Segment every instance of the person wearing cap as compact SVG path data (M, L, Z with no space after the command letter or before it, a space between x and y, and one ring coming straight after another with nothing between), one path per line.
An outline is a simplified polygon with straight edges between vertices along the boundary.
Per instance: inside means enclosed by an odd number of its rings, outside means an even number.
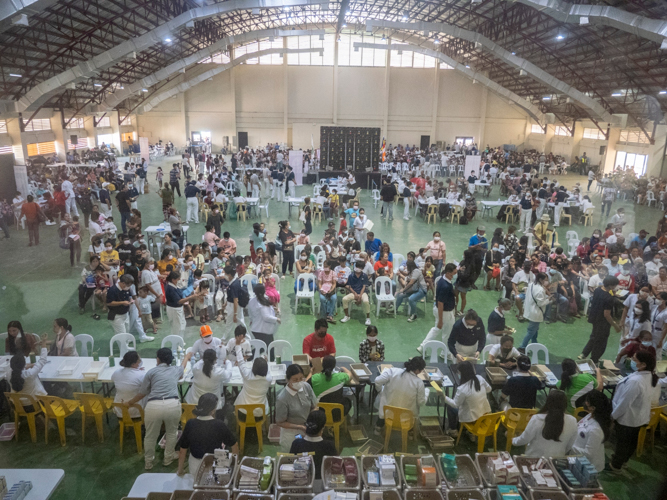
M218 399L214 393L205 393L199 399L197 406L192 412L197 418L188 420L178 442L180 449L178 459L178 476L184 475L184 465L187 452L190 452L188 463L189 473L195 477L205 454L213 454L216 449L225 448L231 453L238 455L239 449L236 436L231 432L222 420L214 418L217 409Z
M192 352L195 356L198 352L200 357L203 357L204 352L209 349L214 349L217 353L221 348L222 344L222 340L213 336L213 333L209 325L200 326L200 338L192 345Z
M541 245L547 238L548 229L548 225L551 220L549 214L543 213L540 219L536 224L533 229L533 233L537 241L537 243Z

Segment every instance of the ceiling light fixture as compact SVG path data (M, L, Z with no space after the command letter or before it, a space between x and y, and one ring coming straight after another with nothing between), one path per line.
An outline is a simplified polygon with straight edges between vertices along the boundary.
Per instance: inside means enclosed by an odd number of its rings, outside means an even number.
M610 94L613 96L611 97L621 97L622 95L622 93L617 92L615 93Z
M165 42L167 43L171 43L172 41L172 39L170 38L165 38Z
M23 76L20 74L10 73L9 76L12 77L20 78Z
M142 92L147 92L149 91L145 88L142 88Z
M667 94L667 90L663 90L658 93L662 95Z
M434 45L435 44L437 45L441 43L439 39L436 37L434 41Z
M556 39L559 40L563 40L565 37L562 35L560 34L556 36Z
M97 87L102 87L102 85L101 84L95 83L94 86Z
M382 41L386 41L386 36L383 34L381 39Z
M551 100L551 97L550 96L546 96L542 98L543 101L547 101Z
M342 25L342 28L346 28L347 26L346 22L345 24L344 22Z
M512 56L516 55L516 52L511 52L511 55L514 55Z
M403 14L402 19L403 21L407 21L409 18L408 13L406 10Z

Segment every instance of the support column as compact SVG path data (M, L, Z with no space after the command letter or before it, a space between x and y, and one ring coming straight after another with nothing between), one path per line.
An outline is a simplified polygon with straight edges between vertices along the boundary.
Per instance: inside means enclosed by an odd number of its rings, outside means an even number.
M115 147L120 151L122 151L121 136L120 130L119 115L118 111L115 110L107 114L110 118L110 123L112 131L112 140Z
M613 171L616 166L615 164L617 149L617 144L620 139L621 128L617 127L610 127L609 132L608 146L604 155L601 159L600 164L602 171L601 173L608 173Z
M384 88L383 111L383 119L382 134L389 145L388 130L389 101L390 83L390 73L391 69L390 65L391 61L391 50L386 50L385 65ZM387 45L391 46L391 38L387 38Z
M12 147L16 164L21 165L25 165L25 161L28 157L27 146L22 139L20 124L20 120L19 116L14 118L8 118L6 121L7 127L7 131L12 143Z
M481 92L480 105L480 117L478 137L478 147L482 152L485 147L484 140L486 120L487 106L488 89L486 86L482 86Z
M288 104L289 99L288 90L288 58L285 53L283 56L283 130L285 145L288 141ZM287 50L287 37L283 37L283 47Z
M231 127L232 132L231 137L231 142L230 146L232 151L238 151L237 123L236 114L236 105L235 82L235 75L236 67L234 65L229 71L230 92L231 108L230 112L231 116ZM229 55L231 61L234 59L235 50L232 48Z
M332 111L332 121L333 125L337 125L338 111L338 54L339 48L338 41L336 38L334 46L334 55L333 78L333 89L332 96L333 94Z
M64 116L62 111L54 111L53 115L50 119L51 129L55 135L56 153L60 161L65 161L67 151L67 147L69 135L63 125Z
M186 114L187 113L185 96L186 92L181 92L177 93L179 104L181 124L183 131L184 136L186 140L190 138L190 134L187 121ZM185 74L181 74L181 83L185 82L186 78Z
M96 131L94 125L94 116L84 116L84 127L86 132L88 143L88 148L92 148L96 146Z
M434 87L432 101L432 119L430 136L431 138L431 144L437 143L437 120L439 101L439 86L440 66L440 62L436 61L435 67L434 82Z

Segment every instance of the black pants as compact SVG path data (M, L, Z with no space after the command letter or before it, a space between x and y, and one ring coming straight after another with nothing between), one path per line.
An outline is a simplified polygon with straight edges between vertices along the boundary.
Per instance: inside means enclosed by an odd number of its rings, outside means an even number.
M10 238L9 228L8 225L7 221L4 217L0 215L0 228L4 233L6 238Z
M253 331L252 333L255 338L255 339L263 341L266 345L268 350L268 347L274 339L274 336L271 334L267 334ZM255 353L255 358L259 356L259 353ZM266 355L270 358L269 354L267 351Z
M592 185L593 180L589 180L588 182L587 191L590 191L591 183Z
M178 192L178 196L181 197L180 186L181 185L177 182L175 182L170 184L172 190L172 194L174 191Z
M597 363L606 350L608 338L609 338L611 325L605 320L593 324L593 329L588 342L581 353L585 356L591 355L592 362Z
M159 299L155 299L157 300L151 304L151 315L152 319L160 319L160 307L161 305Z
M293 272L294 262L294 250L289 250L287 251L283 251L282 272L283 276L285 274L289 264L289 270L291 274Z
M609 216L612 203L612 201L604 201L603 199L602 204L601 215L603 214L605 209L605 204L606 206L606 216Z
M78 293L79 291L79 308L84 309L87 302L90 298L94 294L95 288L89 288L80 283Z
M630 427L615 423L616 443L615 450L611 458L611 465L615 468L620 468L628 461L635 451L637 447L639 431L640 431L641 427Z

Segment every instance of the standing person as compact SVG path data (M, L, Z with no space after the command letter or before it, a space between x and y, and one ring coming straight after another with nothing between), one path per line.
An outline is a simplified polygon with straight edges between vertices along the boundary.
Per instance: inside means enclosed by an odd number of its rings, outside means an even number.
M531 192L529 191L526 191L519 202L520 206L520 221L519 230L524 233L528 233L530 231L532 219L532 208L533 204Z
M634 453L637 447L638 438L641 427L647 425L650 419L652 395L659 379L655 373L656 359L649 351L638 351L632 359L633 368L637 370L625 378L616 387L612 402L613 409L612 416L615 422L616 446L609 465L609 469L614 472L619 472Z
M27 202L22 204L20 211L20 218L25 217L28 228L29 238L29 247L39 244L39 234L40 214L43 215L38 204L34 202L34 197L31 195L27 195Z
M199 217L198 213L199 209L199 200L198 196L200 195L201 191L196 185L195 181L189 181L186 186L184 190L184 194L186 198L187 213L186 216L186 223L189 223L193 221L198 224L199 222Z
M411 410L415 419L418 419L420 407L426 403L426 395L423 382L419 375L426 367L426 363L422 357L413 357L404 363L404 368L393 367L386 369L375 380L375 390L380 393L379 402L378 418L374 431L376 435L380 435L385 424L385 406L395 406Z
M311 200L309 196L304 199L304 205L302 209L302 214L303 218L302 220L304 224L304 234L308 236L312 233L312 213L310 205Z
M603 190L602 195L601 217L605 217L604 213L606 205L606 217L610 217L609 216L611 210L611 206L616 196L616 189L611 185L607 185Z
M247 290L244 295L243 286L235 270L230 264L223 269L225 277L229 283L227 291L227 299L225 311L226 318L223 328L223 338L231 338L235 331L237 326L241 325L245 326L243 308L248 304L239 304L239 300L242 294L248 298Z
M433 239L426 245L425 250L429 252L428 254L433 260L433 264L435 267L435 276L441 276L442 268L446 260L446 245L441 239L441 234L438 230L433 233Z
M521 348L525 349L529 343L536 342L540 325L545 319L546 308L551 301L551 297L549 293L549 277L544 273L537 273L534 283L529 283L525 291L524 307L523 318L528 320L527 332L521 344Z
M291 166L287 166L286 171L287 172L285 181L286 185L285 194L289 196L289 198L295 198L295 185L296 187L295 175Z
M507 335L512 335L514 331L506 326L505 314L511 310L512 306L511 300L503 298L498 301L498 306L491 312L487 321L487 335L486 344L491 345L501 343L501 338Z
M223 394L223 384L229 382L232 375L232 362L221 355L218 360L218 351L214 349L207 349L200 360L196 362L192 368L192 385L185 398L185 403L197 405L201 397L207 393L213 393L216 398L216 409L219 410L225 405L225 397L220 395ZM192 358L194 351L185 354L187 362Z
M578 422L578 428L577 437L572 447L572 453L585 456L595 468L599 472L603 472L605 465L605 448L604 443L608 440L611 430L611 426L612 420L611 415L613 407L611 402L605 394L599 391L590 391L586 396L584 403L584 407L588 414Z
M281 279L285 279L285 275L288 268L291 276L294 277L293 269L294 265L294 243L296 242L296 238L294 234L290 229L290 222L286 220L279 222L280 230L278 238L282 244L282 274Z
M368 218L365 214L365 209L360 207L357 217L354 219L353 226L355 233L355 239L361 244L366 240L365 231L366 233L365 225L368 219Z
M172 192L172 196L174 191L178 192L178 196L181 197L181 194L179 181L181 177L179 168L177 163L174 163L171 170L169 174L170 176L170 184Z
M447 344L451 330L456 320L455 312L456 308L455 294L452 282L457 272L457 266L451 262L445 265L443 277L437 282L435 294L435 301L433 311L435 318L435 326L431 328L423 342L417 349L421 354L423 351L423 347L426 342L437 339L440 335L443 343Z
M121 215L121 222L122 232L127 235L127 223L130 219L132 215L131 208L131 197L128 190L127 182L122 188L120 192L116 196L116 201L118 209Z
M178 443L180 448L178 459L178 475L182 476L184 472L184 466L186 455L189 450L188 469L190 474L196 476L205 454L211 454L223 446L233 454L239 454L239 449L236 437L227 427L222 420L215 418L218 403L216 394L210 393L204 393L198 400L197 406L192 412L197 417L187 421Z
M171 324L171 334L183 337L185 332L186 324L186 320L183 305L196 297L201 296L199 292L195 292L193 296L185 297L184 290L177 287L181 277L181 273L177 271L171 271L167 277L165 289L166 309L167 316Z
M569 197L565 186L561 186L556 193L554 213L554 228L559 227L561 214L566 206L566 201Z
M107 292L106 303L109 310L108 317L115 334L125 333L129 333L130 327L129 311L130 307L133 303L130 290L135 280L130 274L123 274L115 285L111 286Z
M383 201L382 209L384 213L380 216L383 219L388 216L388 220L391 221L393 220L393 212L394 200L398 193L394 184L387 179L385 179L384 185L381 190L380 195Z
M592 362L597 364L607 347L607 343L612 325L616 331L620 332L621 328L612 316L612 310L615 302L613 294L614 290L618 287L619 281L615 276L607 276L603 282L603 286L596 289L591 300L588 318L588 322L594 326L588 342L577 359L584 360L590 353Z
M187 361L185 357L181 366L171 366L173 359L172 351L167 347L158 349L156 356L157 360L157 366L147 371L139 393L125 404L131 406L145 398L146 402L144 419L146 431L144 441L144 457L146 470L152 469L157 441L163 424L165 428L166 444L165 442L163 465L168 466L176 459L175 448L178 435L178 428L182 411L178 389L178 382L182 378Z
M365 326L371 325L370 314L370 302L366 291L370 284L366 275L363 271L364 269L364 263L360 261L356 261L354 268L354 273L349 276L347 282L346 287L348 294L344 296L342 303L344 310L344 317L340 323L344 323L350 320L349 311L350 302L354 301L356 305L361 305L363 311L366 315Z
M275 333L280 322L272 303L266 295L266 290L264 284L258 284L253 287L253 291L255 295L249 302L247 307L250 320L251 330L255 339L262 340L268 346L273 342Z
M73 186L72 182L68 178L64 176L62 181L61 188L66 197L66 213L75 215L79 216L78 210L76 204L76 197Z
M566 414L567 400L565 394L559 390L550 390L545 403L539 412L530 419L523 433L519 436L512 439L513 446L526 446L525 455L533 457L559 457L567 455L577 437L577 420L572 415Z
M447 344L450 352L459 363L464 362L467 357L479 359L480 352L484 349L486 341L485 329L482 320L472 308L466 312L464 317L456 321L453 326Z
M169 210L174 202L174 194L173 192L166 183L165 186L158 191L158 195L162 200L162 210L164 215L164 219L167 220Z
M595 180L596 176L592 166L589 167L588 175L588 179L587 192L590 192L590 188L593 181Z
M410 189L411 185L410 181L406 181L405 186L402 193L404 204L404 220L410 220L410 205L411 193Z

